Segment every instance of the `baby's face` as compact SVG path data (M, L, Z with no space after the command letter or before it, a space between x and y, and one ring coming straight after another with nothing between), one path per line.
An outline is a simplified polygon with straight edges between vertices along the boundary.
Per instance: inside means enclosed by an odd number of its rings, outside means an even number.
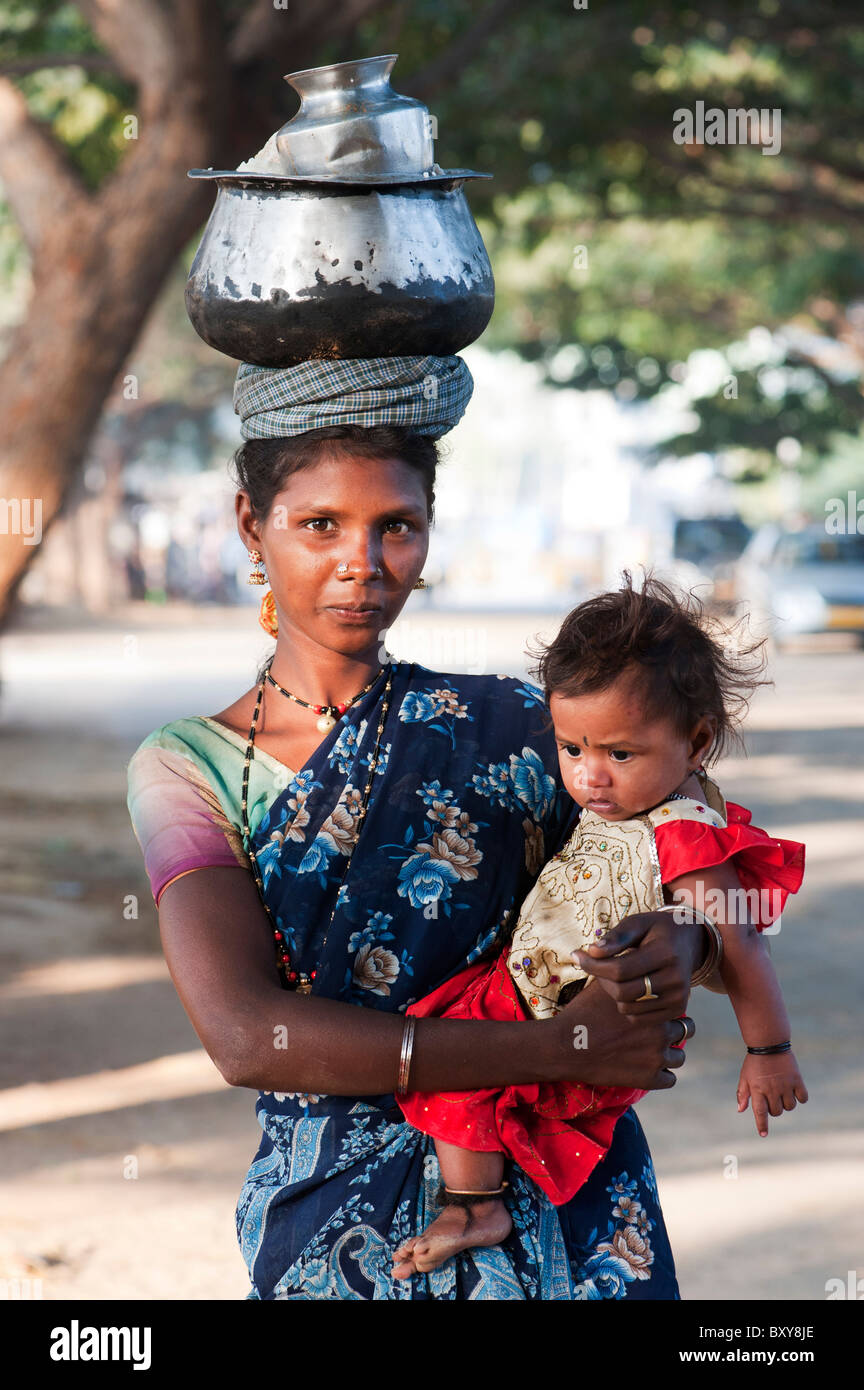
M691 771L698 767L711 742L695 728L688 737L680 734L668 719L646 720L643 699L625 678L600 693L568 697L552 694L548 703L554 724L563 781L569 793L579 805L610 821L624 820L652 808L675 790Z

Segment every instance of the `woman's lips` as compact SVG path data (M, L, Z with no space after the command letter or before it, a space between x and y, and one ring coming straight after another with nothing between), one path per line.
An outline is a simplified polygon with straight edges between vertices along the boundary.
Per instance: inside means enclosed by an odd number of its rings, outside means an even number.
M354 625L369 625L378 621L382 610L378 607L357 609L335 607L330 605L327 610L334 614L339 620Z

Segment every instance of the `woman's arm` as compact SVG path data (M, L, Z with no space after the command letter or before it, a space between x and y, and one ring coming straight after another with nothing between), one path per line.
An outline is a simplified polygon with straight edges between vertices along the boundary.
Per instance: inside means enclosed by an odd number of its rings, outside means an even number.
M393 1090L398 1072L404 1016L282 990L276 972L271 928L251 877L244 869L221 867L190 872L167 886L161 897L159 915L163 949L177 992L205 1049L229 1084L256 1089L350 1095L379 1094ZM551 1022L506 1022L418 1019L410 1080L411 1090L441 1091L558 1080L659 1089L675 1085L671 1069L682 1064L679 1025L669 1022L685 1010L688 980L700 953L701 929L671 925L671 913L630 919L621 940L635 946L647 932L648 946L638 945L602 989L586 990ZM663 958L661 979L668 988L666 1000L652 1010L622 1008L622 1002L648 968L659 970ZM575 1025L581 1025L578 1046L574 1038Z

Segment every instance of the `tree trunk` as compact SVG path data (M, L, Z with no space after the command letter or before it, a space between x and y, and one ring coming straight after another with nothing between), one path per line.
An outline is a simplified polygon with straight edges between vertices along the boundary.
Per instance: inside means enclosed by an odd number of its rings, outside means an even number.
M272 132L274 115L286 103L280 73L313 65L324 39L337 39L386 5L386 0L317 0L288 13L260 0L243 12L230 38L223 30L220 9L208 0L135 0L133 7L118 7L115 0L77 0L77 7L110 54L109 60L136 84L140 135L119 167L94 196L86 193L53 136L31 117L20 94L7 78L0 76L0 175L31 252L33 289L27 315L14 334L0 373L0 626L8 622L18 588L45 532L62 508L108 396L170 270L212 207L213 188L187 179L186 170L249 157ZM510 0L494 0L491 11L504 14Z
M27 314L14 333L0 375L0 626L8 619L18 587L44 533L61 510L108 395L177 256L208 213L208 189L186 178L187 168L209 164L230 99L230 78L224 46L197 0L191 0L171 35L175 48L169 62L154 42L152 54L140 47L141 82L136 110L138 136L116 172L90 197L63 166L49 133L32 121L15 91L7 88L5 112L9 116L31 170L27 181L13 163L6 171L7 190L32 250L32 290ZM148 61L156 75L153 88L147 85Z
M5 503L6 525L0 512L0 533L6 529L0 550L0 623L8 616L13 597L45 531L58 514L81 463L105 401L137 337L156 296L177 255L206 214L207 198L203 188L185 179L185 174L164 165L141 172L137 205L124 211L121 235L111 234L115 219L110 208L84 208L58 225L46 238L33 264L33 293L28 315L15 332L8 356L0 370L0 418L4 423L0 445L0 507Z

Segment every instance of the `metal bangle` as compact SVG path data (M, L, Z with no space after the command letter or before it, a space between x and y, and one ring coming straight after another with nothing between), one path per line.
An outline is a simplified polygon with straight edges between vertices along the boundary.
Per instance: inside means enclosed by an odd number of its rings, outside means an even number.
M694 972L690 981L690 988L703 984L715 974L723 959L723 942L721 933L715 922L699 909L685 903L668 904L654 910L662 912L682 912L689 913L709 932L709 948L705 960Z
M416 1018L410 1015L406 1019L402 1039L397 1083L395 1095L404 1095L408 1089L408 1081L413 1052Z
M473 1205L496 1200L503 1197L506 1190L509 1186L508 1181L503 1181L498 1189L489 1191L467 1191L450 1189L445 1186L441 1189L440 1200L443 1206L456 1206L469 1210Z
M704 984L708 980L717 972L723 960L724 950L722 936L719 929L715 923L706 918L702 923L709 933L710 941L709 950L703 965L696 970L691 978L691 988Z

